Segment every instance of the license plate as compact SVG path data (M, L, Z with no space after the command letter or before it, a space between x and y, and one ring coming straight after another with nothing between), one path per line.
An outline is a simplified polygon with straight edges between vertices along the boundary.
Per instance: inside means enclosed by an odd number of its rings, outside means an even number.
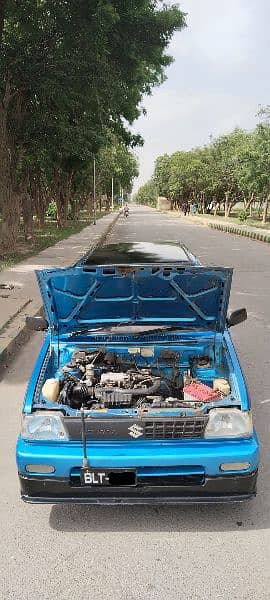
M135 480L136 478L134 470L120 470L102 469L98 470L89 468L81 468L81 484L85 486L118 486L135 485Z

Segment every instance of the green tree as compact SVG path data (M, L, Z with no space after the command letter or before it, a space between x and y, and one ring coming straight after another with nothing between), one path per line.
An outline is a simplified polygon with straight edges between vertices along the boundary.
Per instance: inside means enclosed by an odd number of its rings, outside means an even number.
M150 0L126 0L121 2L74 0L9 0L1 4L0 21L4 25L0 61L0 203L2 211L1 239L3 248L15 247L22 201L26 188L33 190L32 171L36 185L40 170L57 201L59 226L65 224L68 200L78 165L90 163L101 147L106 145L108 128L127 145L133 145L141 141L141 137L132 135L128 126L140 115L142 97L164 80L164 69L172 61L165 51L175 30L185 25L184 15L177 7ZM35 159L38 155L44 158L44 164Z
M256 200L264 205L263 220L266 221L270 195L270 180L269 176L270 164L269 160L270 152L270 110L267 106L260 114L262 120L254 131L248 132L240 129L236 129L230 133L211 140L208 145L188 151L178 151L170 156L164 155L156 159L154 177L159 191L172 199L176 209L189 202L196 202L201 212L214 210L214 214L224 204L225 217L229 217L232 209L237 203L243 203L246 214Z
M134 178L138 176L138 164L134 155L127 147L124 143L117 142L117 140L111 138L109 145L108 145L101 149L97 157L97 189L99 193L109 196L111 196L111 184L112 176L114 179L114 189L117 194L122 186L128 193L132 191L132 185Z
M154 173L154 180L156 184L158 191L159 195L164 196L169 196L170 194L169 184L170 170L170 163L171 159L169 155L165 154L157 158L155 162Z
M134 197L134 201L138 204L146 205L156 207L158 195L158 189L156 184L154 180L152 179L151 179L142 186L140 187L138 191Z
M251 174L256 183L256 190L257 194L262 200L264 208L263 209L263 215L262 219L264 223L267 221L268 212L270 200L270 107L268 106L260 110L259 115L262 119L261 123L256 128L254 138L254 144L251 165Z

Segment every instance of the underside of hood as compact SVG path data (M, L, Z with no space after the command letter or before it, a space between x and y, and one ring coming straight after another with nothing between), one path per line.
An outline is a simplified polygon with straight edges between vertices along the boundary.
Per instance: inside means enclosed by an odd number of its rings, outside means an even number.
M193 266L184 267L157 265L96 266L90 267L80 266L64 269L36 271L46 314L50 327L59 333L67 333L93 327L131 321L139 325L148 324L171 324L185 328L218 331L223 331L225 326L232 276L232 269L224 268Z

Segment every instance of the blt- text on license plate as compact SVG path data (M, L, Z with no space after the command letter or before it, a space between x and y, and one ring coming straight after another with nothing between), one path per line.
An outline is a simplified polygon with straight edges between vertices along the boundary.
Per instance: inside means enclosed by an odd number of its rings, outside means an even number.
M104 471L90 470L88 468L85 468L81 469L81 483L84 485L96 486L100 486L109 485L109 479L108 472Z

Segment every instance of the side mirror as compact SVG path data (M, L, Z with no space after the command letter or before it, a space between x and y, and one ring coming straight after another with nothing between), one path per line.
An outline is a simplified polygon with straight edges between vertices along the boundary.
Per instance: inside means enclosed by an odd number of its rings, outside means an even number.
M243 308L232 311L227 318L227 325L229 328L247 320L247 312L246 308Z
M48 328L48 323L46 319L44 317L40 316L36 316L34 317L26 317L25 321L27 328L31 331L46 331Z

